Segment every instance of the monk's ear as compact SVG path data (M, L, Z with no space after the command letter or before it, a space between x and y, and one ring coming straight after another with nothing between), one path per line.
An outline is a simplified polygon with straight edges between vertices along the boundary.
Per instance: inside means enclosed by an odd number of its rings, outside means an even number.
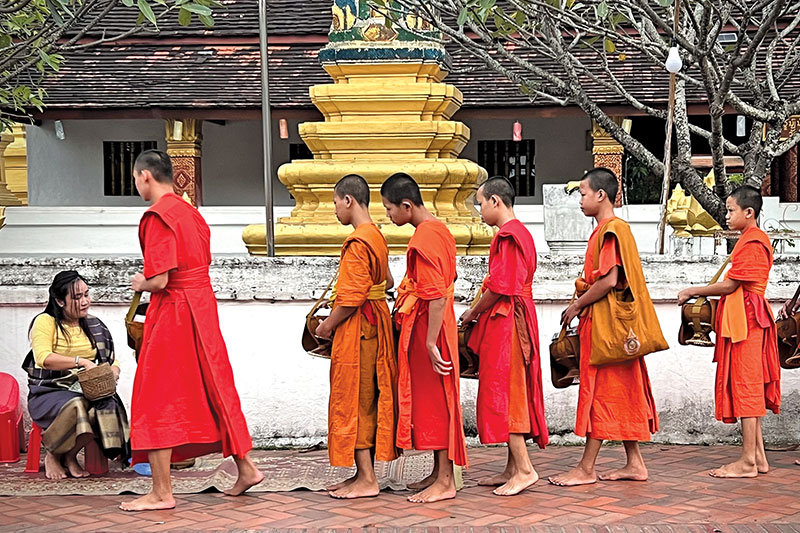
M491 201L492 201L494 206L496 206L500 204L502 202L496 194L491 196Z
M409 209L409 211L412 207L411 202L407 200L403 200L405 201L402 201L401 206L406 209Z
M352 196L348 194L347 193L344 197L345 206L349 209L352 206L353 200Z
M745 215L748 219L753 217L755 213L755 210L751 207L749 207L745 209Z

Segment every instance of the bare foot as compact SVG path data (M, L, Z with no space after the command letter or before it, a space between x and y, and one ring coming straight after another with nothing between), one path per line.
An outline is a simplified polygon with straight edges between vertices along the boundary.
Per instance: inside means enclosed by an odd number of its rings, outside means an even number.
M230 489L223 491L225 495L232 496L239 496L254 486L262 482L264 478L263 473L259 470L248 456L244 461L238 461L238 467L239 471L237 480L234 486Z
M334 484L325 488L325 490L329 492L333 492L338 490L356 481L357 475L354 474L353 476L340 482Z
M717 478L754 478L758 476L758 470L755 464L747 464L740 460L739 460L709 472L709 476Z
M757 460L756 464L758 473L761 474L766 474L768 473L770 468L768 463L766 459L762 459L764 460Z
M67 455L65 458L65 465L68 469L69 475L75 478L83 478L91 476L78 462L76 457Z
M171 497L164 499L151 492L146 495L129 502L122 502L119 507L121 510L130 512L156 510L162 510L173 509L176 505L176 501Z
M456 494L456 491L454 482L448 483L436 481L424 490L408 497L408 502L419 503L428 503L455 498Z
M418 482L408 484L407 487L409 490L413 490L418 491L423 490L431 486L436 481L437 477L435 472L432 472L430 475Z
M512 496L518 494L533 485L539 480L539 474L534 470L527 474L520 472L518 472L511 477L506 483L493 491L494 494L500 496Z
M599 475L599 479L605 481L629 480L636 481L646 481L648 478L648 472L644 465L638 467L627 465L625 467L610 472L606 474Z
M68 478L66 472L60 462L60 458L52 455L51 453L47 452L44 459L46 479L57 480Z
M587 472L580 467L576 467L568 472L559 476L549 477L548 480L551 484L559 486L575 486L597 483L597 477L593 468L591 472Z
M358 479L335 491L330 492L329 495L334 498L341 499L351 499L367 497L377 497L380 491L377 479L373 479L369 480Z
M510 480L512 476L510 472L506 471L501 474L485 478L478 481L478 486L500 486L506 484Z

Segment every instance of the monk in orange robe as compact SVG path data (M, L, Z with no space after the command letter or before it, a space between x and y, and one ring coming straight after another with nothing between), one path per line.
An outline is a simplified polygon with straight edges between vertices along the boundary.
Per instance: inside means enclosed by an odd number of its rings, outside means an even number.
M388 268L388 247L385 239L369 214L369 186L362 176L348 174L334 186L335 215L342 224L353 225L354 229L343 244L331 315L318 326L316 336L326 339L333 337L331 360L328 429L329 460L332 466L349 467L355 462L357 469L356 476L329 488L330 495L336 498L354 498L376 496L380 491L374 468L374 460L391 461L397 457L395 445L395 401L397 373L391 317L386 301L386 290L394 284Z
M219 451L226 456L233 456L238 469L237 483L225 494L237 496L264 479L250 458L252 442L240 404L224 340L219 329L216 301L209 277L209 267L211 260L209 227L197 210L173 192L173 168L168 154L149 149L136 157L133 172L137 189L143 199L152 204L143 216L140 225L140 237L144 259L144 270L133 277L131 286L136 292L152 292L133 389L131 417L132 463L148 461L152 470L153 488L149 494L120 506L127 512L175 508L170 477L170 463Z
M769 238L756 224L762 205L760 190L749 186L740 186L726 200L726 220L730 230L741 231L741 235L731 254L731 266L723 281L707 286L695 286L682 290L678 296L679 304L698 296L721 296L717 309L715 330L717 334L714 356L717 367L715 386L715 418L727 423L734 423L740 418L743 444L742 455L737 461L708 472L711 476L728 478L755 477L770 470L763 443L761 419L768 409L777 415L780 411L780 367L775 323L771 308L764 296L773 260L773 251Z
M417 183L407 174L399 173L393 175L384 182L381 189L382 200L389 218L396 225L412 224L416 229L408 244L406 274L398 290L398 297L395 307L396 323L400 332L398 344L398 413L397 446L403 449L434 450L434 472L420 483L409 487L423 489L407 499L413 502L427 503L456 497L453 465L467 466L467 457L460 402L457 327L453 304L454 284L456 277L456 243L446 225L437 219L425 208Z
M537 262L536 250L531 234L515 216L513 209L515 194L513 185L505 177L492 177L478 189L476 197L484 223L501 228L490 243L489 272L483 284L480 298L476 304L462 315L461 322L477 321L469 340L469 347L480 356L479 385L477 404L477 419L479 436L483 444L508 443L507 466L502 474L479 481L479 485L499 486L493 492L498 495L507 496L518 494L538 481L539 477L530 460L525 439L532 438L541 449L547 445L549 434L545 418L536 312L532 296L532 282Z
M653 323L648 325L647 338L658 339L661 346L666 347L644 280L637 246L627 223L614 216L613 203L618 191L618 181L613 172L603 168L595 168L587 173L580 183L581 207L584 214L594 218L597 225L588 242L583 276L575 283L580 297L562 313L562 324L567 325L579 315L580 357L580 381L575 433L586 438L583 456L577 467L564 474L548 479L553 484L563 486L590 484L600 480L647 480L648 474L638 441L648 441L658 428L657 413L645 362L642 357L619 363L596 366L589 363L593 348L592 321L594 312L603 312L603 308L592 304L603 302L611 290L629 288L639 301L640 311L645 305ZM627 461L623 468L598 476L594 467L603 440L623 440Z

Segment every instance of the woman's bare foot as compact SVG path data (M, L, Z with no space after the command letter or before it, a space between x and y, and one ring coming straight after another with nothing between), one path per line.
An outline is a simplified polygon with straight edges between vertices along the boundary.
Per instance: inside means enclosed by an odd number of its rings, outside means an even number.
M75 478L83 478L91 476L78 462L76 457L68 453L65 457L65 465L69 473L69 475Z
M511 471L506 470L501 474L484 478L478 481L478 486L500 486L505 484L511 479L512 475Z
M758 476L758 470L756 464L748 464L740 459L740 460L721 467L717 469L710 471L709 476L717 478L754 478Z
M259 470L247 455L244 459L236 461L238 468L238 477L234 486L230 489L224 491L224 494L230 496L239 496L254 486L262 482L264 478L263 473Z
M575 486L597 483L597 477L593 468L589 473L579 466L562 475L547 478L551 484L559 486Z
M151 492L146 495L129 502L124 502L119 505L121 510L131 512L157 510L165 510L175 508L176 502L173 497L166 498L162 498Z
M438 481L436 481L424 490L408 497L408 501L415 503L430 503L443 500L451 499L456 496L456 489L451 477L450 483Z
M638 467L630 465L626 465L625 467L610 472L606 474L599 475L599 479L605 481L629 480L636 481L646 481L648 478L648 472L644 464Z
M428 476L418 482L408 484L407 487L410 490L414 490L418 491L423 490L431 486L436 481L437 477L435 471Z
M539 480L539 474L534 470L531 472L526 474L521 472L518 472L511 477L505 484L493 490L493 494L500 496L512 496L518 494L533 485Z
M770 468L768 463L765 458L764 460L757 460L757 465L756 463L758 473L761 474L765 474L769 473Z
M380 491L377 479L373 479L371 480L357 479L338 490L329 492L329 496L339 499L350 499L379 496L378 495Z
M351 484L356 481L358 475L354 474L353 476L340 482L334 484L325 488L325 491L332 492L336 491Z
M44 461L46 479L57 480L68 478L66 472L60 461L60 456L55 456L47 451Z

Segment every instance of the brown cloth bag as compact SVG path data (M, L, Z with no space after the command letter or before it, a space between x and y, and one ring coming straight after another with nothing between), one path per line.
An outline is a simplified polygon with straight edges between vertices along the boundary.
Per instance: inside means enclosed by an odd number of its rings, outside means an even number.
M798 334L800 334L800 313L796 312L784 319L776 321L776 328L778 340L778 347L780 364L781 368L788 369L800 368L800 349L798 346ZM800 285L799 285L792 299L790 308L793 308L800 296Z
M681 309L681 323L678 335L679 344L706 347L713 347L715 343L710 339L710 333L715 330L716 312L719 299L713 298L699 297L693 302L685 302ZM732 259L728 257L717 272L712 278L708 285L716 283Z
M304 350L311 356L330 359L332 350L332 339L321 339L315 336L316 329L324 318L324 316L318 314L322 311L330 308L330 302L327 297L330 290L337 278L335 274L326 288L306 316L301 339L301 344Z
M561 328L560 332L554 335L549 347L550 358L551 378L552 383L555 388L565 388L579 383L580 365L580 339L576 328L569 328L565 325ZM577 294L576 290L571 299L569 305L573 304Z
M605 297L592 305L592 348L589 364L596 366L624 362L644 356L654 352L665 350L669 347L663 336L656 313L647 289L636 244L628 224L620 219L614 218L605 224L598 234L598 246L594 252L595 264L599 264L599 253L607 234L614 234L620 244L620 250L627 286L623 289L612 289Z
M469 341L476 322L459 323L458 332L458 348L460 377L470 379L479 379L479 355L469 348ZM481 287L470 305L470 309L474 308L479 301L482 295L482 289Z
M143 337L143 331L144 323L139 321L134 320L136 316L145 316L149 303L140 303L142 292L136 292L131 303L130 307L125 319L125 323L127 335L127 345L134 350L135 359L138 361L139 351L140 353Z

